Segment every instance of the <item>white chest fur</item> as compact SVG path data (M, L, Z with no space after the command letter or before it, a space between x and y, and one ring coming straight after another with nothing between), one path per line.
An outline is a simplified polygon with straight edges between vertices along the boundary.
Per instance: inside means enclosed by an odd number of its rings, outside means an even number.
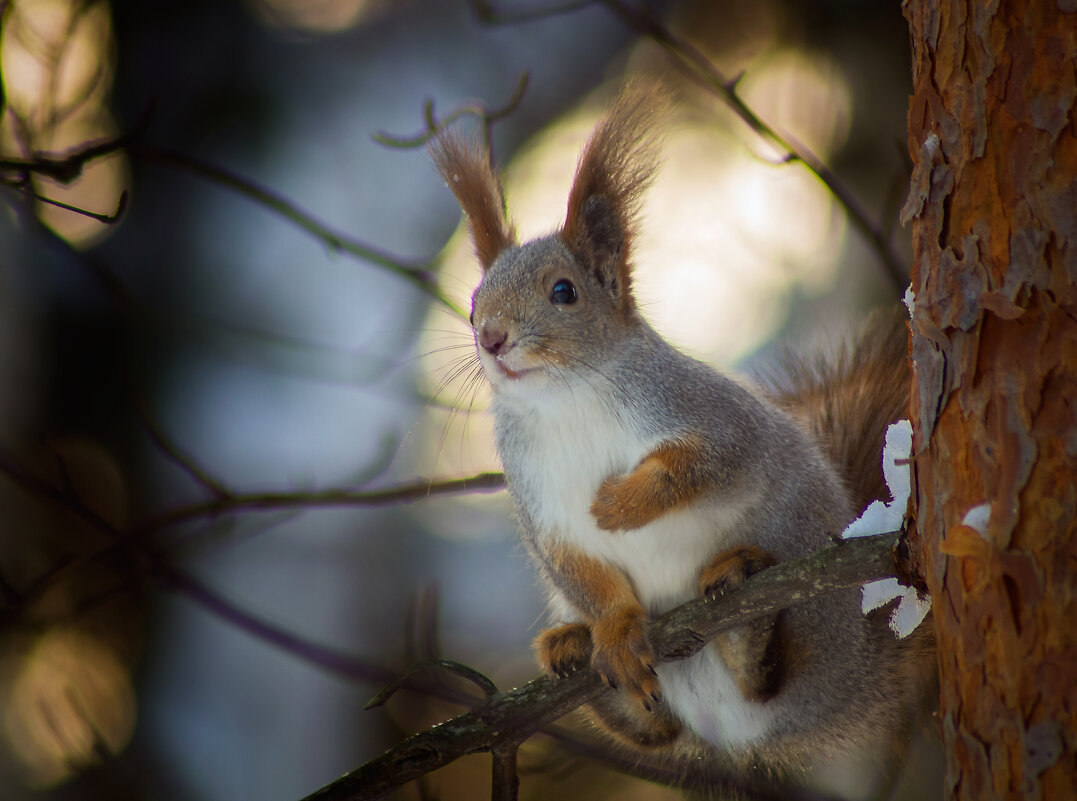
M728 534L743 508L721 506L705 500L683 510L674 511L641 528L626 532L600 531L588 510L602 481L629 472L661 442L679 433L624 407L614 408L588 387L546 386L533 395L499 393L495 400L499 449L517 501L525 510L535 530L530 534L568 544L623 570L632 581L642 605L656 615L698 594L698 575L704 564L728 545Z
M624 571L632 582L639 600L651 615L657 615L698 595L699 573L710 558L734 544L731 534L744 507L721 506L705 499L686 509L672 512L639 529L628 532L609 532L598 529L588 509L600 484L608 477L631 471L660 441L677 436L676 430L664 431L656 421L642 419L626 408L615 409L586 388L547 386L535 394L522 393L523 386L495 394L494 408L500 453L516 499L531 523L530 536L566 543ZM663 692L676 713L700 736L723 748L742 746L763 737L775 721L771 710L743 698L718 655L709 647L692 658L658 667ZM554 590L551 606L562 620L579 619L568 603Z

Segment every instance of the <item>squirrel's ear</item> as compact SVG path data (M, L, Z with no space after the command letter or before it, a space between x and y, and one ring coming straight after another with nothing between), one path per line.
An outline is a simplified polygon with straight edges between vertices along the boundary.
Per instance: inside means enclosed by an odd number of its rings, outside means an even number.
M567 246L592 272L601 285L609 287L622 311L629 312L635 307L631 289L631 244L642 194L652 180L657 160L656 122L664 106L655 88L636 85L626 88L618 97L605 117L596 127L580 158L569 198L566 221L560 235Z
M467 217L476 255L484 272L488 269L500 253L516 243L515 232L506 215L501 187L488 158L453 132L443 132L430 144L430 152L437 170L456 197Z

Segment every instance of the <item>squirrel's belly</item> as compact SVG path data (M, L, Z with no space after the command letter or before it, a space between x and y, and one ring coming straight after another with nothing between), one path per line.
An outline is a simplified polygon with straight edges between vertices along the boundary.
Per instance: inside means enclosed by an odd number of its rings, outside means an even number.
M698 736L721 750L736 750L746 748L765 740L772 732L777 722L778 711L773 702L756 702L745 699L713 645L709 644L691 658L659 665L656 669L659 677L662 695L675 715Z
M599 479L567 475L566 471L551 471L529 476L532 496L548 502L528 505L528 514L538 525L532 536L550 537L624 571L632 582L636 595L650 616L654 617L698 596L701 571L715 555L735 544L736 523L743 510L705 503L670 513L635 531L611 532L598 529L587 511ZM662 691L674 714L700 738L723 750L745 749L772 736L777 718L775 706L746 701L714 647L710 644L692 658L657 666ZM551 612L558 621L579 620L579 613L556 588L551 588Z

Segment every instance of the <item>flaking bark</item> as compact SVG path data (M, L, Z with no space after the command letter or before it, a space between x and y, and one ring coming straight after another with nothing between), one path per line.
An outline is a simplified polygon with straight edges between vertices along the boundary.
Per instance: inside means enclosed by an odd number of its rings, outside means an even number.
M909 110L909 145L915 168L904 218L912 223L914 312L912 329L915 514L923 572L933 597L940 669L942 730L948 761L947 792L954 799L1077 799L1077 453L1077 151L1074 110L1077 93L1077 2L1033 0L962 4L909 0L905 5L913 46L914 91Z

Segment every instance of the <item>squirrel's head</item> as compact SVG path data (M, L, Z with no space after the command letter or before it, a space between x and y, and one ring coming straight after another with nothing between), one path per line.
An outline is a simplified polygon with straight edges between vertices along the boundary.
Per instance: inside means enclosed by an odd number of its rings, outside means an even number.
M568 371L598 369L638 319L631 284L631 247L640 198L653 176L657 150L653 127L659 106L654 91L632 87L621 94L592 134L581 156L569 196L566 220L561 230L518 246L505 210L501 188L488 157L453 135L442 135L431 147L436 166L466 212L483 278L473 295L471 320L484 369L494 387L528 376L565 377Z

